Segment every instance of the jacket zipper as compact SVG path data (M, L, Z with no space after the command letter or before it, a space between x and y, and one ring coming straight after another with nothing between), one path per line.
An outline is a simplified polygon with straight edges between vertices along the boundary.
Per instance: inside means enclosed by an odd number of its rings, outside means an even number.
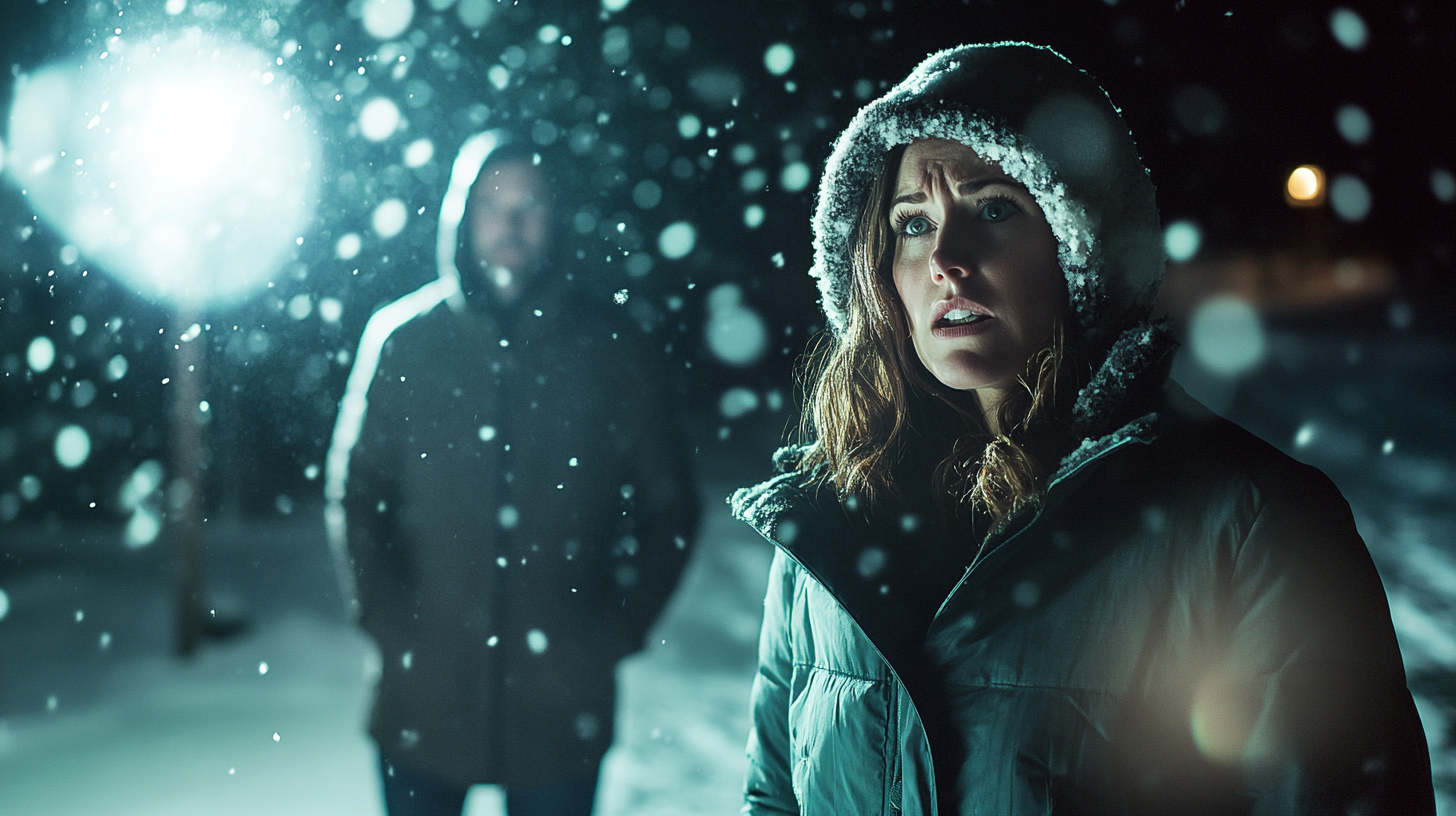
M889 784L887 798L890 809L898 813L902 811L902 774L900 770L899 729L899 716L900 694L898 687L889 684L887 697L889 706L887 720L888 727L886 736L888 744L886 773Z
M984 563L992 553L1008 545L1036 524L1042 515L1044 509L1039 505L1034 515L1025 525L992 548L985 550L968 568L952 589L943 600L932 619L932 624L945 609L949 602L979 566ZM1115 451L1130 444L1149 444L1146 440L1130 437L1120 441L1050 482L1046 490L1048 494L1057 486L1091 465L1102 460Z
M972 573L993 551L1009 544L1034 525L1042 515L1042 508L1038 507L1037 511L1026 525L992 549L987 551L971 566L947 595L932 619L938 618L948 602L965 583ZM832 591L827 593L843 611L845 616L858 630L864 641L868 643L894 681L893 695L897 698L906 687L890 662L863 630L845 606ZM1050 482L1047 488L1048 492L1092 464L1100 461L1124 446L1135 443L1147 444L1147 440L1127 437ZM926 769L929 782L930 807L929 814L939 813L938 796L933 758L928 740L923 738L922 743L926 757L931 761ZM788 549L773 538L765 536L806 574L827 589L828 585ZM894 722L894 750L901 765L898 714L898 700L894 700L893 713L890 720ZM905 698L911 711L920 719L920 715L913 699L906 693ZM901 784L900 794L903 798L903 773L895 773L895 781Z

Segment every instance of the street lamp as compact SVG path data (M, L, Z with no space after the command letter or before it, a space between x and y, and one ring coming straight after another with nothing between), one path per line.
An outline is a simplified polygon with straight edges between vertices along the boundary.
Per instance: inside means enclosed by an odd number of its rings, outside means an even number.
M300 88L273 59L250 47L191 26L173 34L134 39L110 36L92 52L18 77L10 115L4 171L29 199L32 209L82 252L136 293L172 306L175 324L170 337L177 352L170 382L174 452L170 518L177 543L179 563L179 652L191 653L202 631L201 589L201 386L205 364L205 311L242 300L262 287L302 240L315 201L317 149Z
M1325 172L1316 165L1301 165L1293 170L1287 177L1284 190L1286 202L1293 207L1319 207L1324 201L1326 193Z

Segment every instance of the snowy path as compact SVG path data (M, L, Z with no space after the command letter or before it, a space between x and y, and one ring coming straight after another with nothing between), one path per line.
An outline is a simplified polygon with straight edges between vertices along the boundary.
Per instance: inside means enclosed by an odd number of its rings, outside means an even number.
M335 602L318 597L320 562L308 552L320 544L300 520L247 527L212 527L209 541L210 565L223 599L249 598L250 630L235 639L206 646L189 662L170 657L171 606L164 551L124 552L118 533L66 531L7 541L7 551L24 553L25 572L6 574L11 613L0 625L0 648L8 658L0 666L0 815L58 814L378 814L377 784L370 773L374 752L362 731L368 696L367 674L378 657L366 637L347 625ZM55 555L56 542L66 543L69 554Z
M170 657L170 598L164 549L124 553L117 530L10 531L4 548L27 568L0 573L11 607L0 630L0 816L163 816L167 814L365 816L382 813L373 745L364 733L370 686L380 658L370 641L347 623L334 596L321 525L301 510L289 521L210 527L208 570L217 595L250 619L250 630L235 639L206 645L191 662ZM736 813L743 773L747 707L770 546L730 518L722 499L729 485L705 484L705 519L701 542L677 596L652 636L653 648L622 662L617 744L604 765L598 812L606 815ZM466 804L469 816L501 813L498 790L481 787Z
M598 811L605 816L670 816L676 814L733 814L739 809L746 762L744 753L748 724L748 698L754 670L763 599L771 553L768 544L747 527L733 520L721 498L727 486L708 504L700 548L647 651L624 662L619 669L619 687L624 695L619 703L618 744L607 757Z

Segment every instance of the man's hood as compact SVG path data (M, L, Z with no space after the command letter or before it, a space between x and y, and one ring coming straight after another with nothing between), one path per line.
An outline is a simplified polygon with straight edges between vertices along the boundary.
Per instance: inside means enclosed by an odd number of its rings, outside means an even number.
M436 247L437 273L440 281L450 291L445 300L452 310L460 312L466 309L461 272L457 264L461 243L461 228L468 204L470 192L485 162L494 150L507 143L508 137L504 131L490 130L473 135L462 144L452 165L448 184L440 208Z

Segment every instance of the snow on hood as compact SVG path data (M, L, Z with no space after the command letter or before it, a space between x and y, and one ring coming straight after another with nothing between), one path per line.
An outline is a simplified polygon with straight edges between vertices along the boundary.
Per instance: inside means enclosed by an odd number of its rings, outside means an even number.
M964 143L1027 188L1043 210L1055 237L1080 341L1105 350L1121 334L1147 317L1163 275L1164 255L1154 189L1120 113L1097 83L1052 49L1022 42L959 46L930 55L898 85L860 110L836 141L825 168L812 225L815 255L811 275L818 279L822 306L835 333L846 330L850 291L850 241L858 216L889 149L934 136Z

